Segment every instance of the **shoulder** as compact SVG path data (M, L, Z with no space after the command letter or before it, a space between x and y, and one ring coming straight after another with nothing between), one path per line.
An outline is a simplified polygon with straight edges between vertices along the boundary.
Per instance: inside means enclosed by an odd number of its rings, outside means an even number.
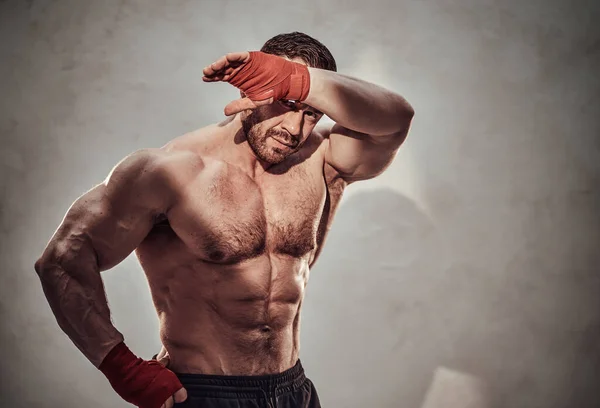
M171 151L160 148L144 148L133 152L121 160L112 170L107 179L124 178L131 180L144 181L158 181L163 178L176 175L184 170L192 171L201 167L203 163L200 156L190 151L180 150Z
M321 153L323 157L329 143L330 126L322 125L314 128L311 134L307 140L305 145L312 151L317 151Z
M199 156L188 151L168 151L158 148L144 148L133 152L121 160L112 170L103 183L102 193L115 205L121 205L125 202L143 203L144 207L153 208L164 212L175 203L181 192L189 182L194 179L203 167L203 163Z
M332 125L327 125L323 124L325 125L320 125L315 127L313 130L311 137L315 139L320 141L322 143L327 141L331 132Z
M332 125L321 125L313 130L311 137L312 139L312 143L318 148L314 149L319 152L320 164L321 165L326 184L329 190L333 190L341 192L345 188L347 183L345 181L337 170L327 162L326 157L330 142L329 137L333 128Z

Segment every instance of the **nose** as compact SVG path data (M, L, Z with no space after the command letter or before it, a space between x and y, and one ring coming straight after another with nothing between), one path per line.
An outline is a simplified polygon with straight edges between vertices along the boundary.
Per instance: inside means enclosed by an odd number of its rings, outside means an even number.
M283 129L284 129L293 136L298 136L301 134L303 123L303 111L292 111L286 113L285 117L281 125Z

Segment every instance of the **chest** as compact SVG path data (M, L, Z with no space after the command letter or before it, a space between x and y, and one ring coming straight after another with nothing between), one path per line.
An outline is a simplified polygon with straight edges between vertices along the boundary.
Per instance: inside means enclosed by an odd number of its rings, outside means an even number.
M282 174L267 174L253 180L234 166L223 165L206 172L185 189L178 203L170 212L168 217L171 228L188 249L203 260L218 263L235 263L267 253L287 255L298 258L308 255L317 248L318 234L327 193L326 184L321 169L307 166L297 166Z

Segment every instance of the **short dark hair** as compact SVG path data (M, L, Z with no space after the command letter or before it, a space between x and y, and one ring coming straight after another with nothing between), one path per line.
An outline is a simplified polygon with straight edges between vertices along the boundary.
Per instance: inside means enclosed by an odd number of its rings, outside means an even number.
M304 33L298 32L292 32L277 35L268 40L263 46L260 51L270 54L290 58L301 58L311 67L333 71L337 71L335 59L327 47L317 40Z

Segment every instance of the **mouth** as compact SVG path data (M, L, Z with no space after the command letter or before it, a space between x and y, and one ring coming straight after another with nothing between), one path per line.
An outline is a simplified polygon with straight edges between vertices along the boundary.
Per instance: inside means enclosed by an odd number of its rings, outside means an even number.
M297 148L295 147L298 145L292 142L288 142L280 138L271 136L273 137L271 138L273 139L280 144L281 144L291 149Z

